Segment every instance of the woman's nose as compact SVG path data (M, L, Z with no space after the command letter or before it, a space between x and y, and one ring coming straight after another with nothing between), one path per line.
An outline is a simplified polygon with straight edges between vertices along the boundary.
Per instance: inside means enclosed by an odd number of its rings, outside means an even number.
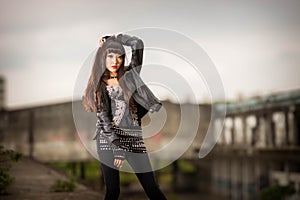
M114 57L112 60L112 61L115 65L117 62L117 57Z

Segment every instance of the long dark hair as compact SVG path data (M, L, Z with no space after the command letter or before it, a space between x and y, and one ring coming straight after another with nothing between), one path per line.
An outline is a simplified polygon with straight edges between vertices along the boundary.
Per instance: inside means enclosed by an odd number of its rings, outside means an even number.
M122 44L117 40L115 36L111 36L106 40L102 46L98 48L95 58L94 62L85 93L83 97L83 104L86 110L90 112L95 112L99 109L102 109L101 104L102 98L101 85L106 84L103 82L109 78L110 72L106 68L106 58L108 53L116 53L122 56L123 62L118 70L118 80L125 72L124 64L125 58L125 50Z

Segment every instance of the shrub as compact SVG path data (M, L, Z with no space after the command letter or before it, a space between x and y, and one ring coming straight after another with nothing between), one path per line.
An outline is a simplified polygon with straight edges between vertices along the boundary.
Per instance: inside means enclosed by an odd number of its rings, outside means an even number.
M293 187L289 186L284 186L274 185L276 186L271 186L262 190L261 193L261 199L264 200L283 200L284 198L289 196L295 193L295 189Z
M8 193L8 188L12 185L14 181L14 177L12 177L9 173L9 172L11 168L11 162L14 161L16 162L21 159L22 155L21 153L10 150L4 149L4 147L2 146L0 146L0 194L4 194Z
M76 184L73 178L72 177L69 181L57 180L56 181L51 187L50 190L52 192L73 192L76 188Z

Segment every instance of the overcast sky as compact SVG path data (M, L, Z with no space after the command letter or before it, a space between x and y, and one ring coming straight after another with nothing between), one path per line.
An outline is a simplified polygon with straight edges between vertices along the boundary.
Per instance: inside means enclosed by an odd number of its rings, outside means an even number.
M268 1L255 0L247 1L174 1L135 1L81 1L77 0L55 1L33 1L1 0L0 15L0 74L6 78L6 105L10 108L68 100L71 100L77 75L88 55L97 47L99 37L107 33L116 33L144 27L157 27L177 31L194 40L204 49L215 65L223 82L226 96L228 100L235 100L240 93L247 97L259 94L263 94L300 88L300 44L300 1L296 0Z

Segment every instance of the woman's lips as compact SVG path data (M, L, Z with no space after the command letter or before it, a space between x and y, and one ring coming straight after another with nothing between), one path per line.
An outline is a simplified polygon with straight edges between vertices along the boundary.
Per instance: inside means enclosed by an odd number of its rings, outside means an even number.
M117 69L117 66L112 66L113 69Z

